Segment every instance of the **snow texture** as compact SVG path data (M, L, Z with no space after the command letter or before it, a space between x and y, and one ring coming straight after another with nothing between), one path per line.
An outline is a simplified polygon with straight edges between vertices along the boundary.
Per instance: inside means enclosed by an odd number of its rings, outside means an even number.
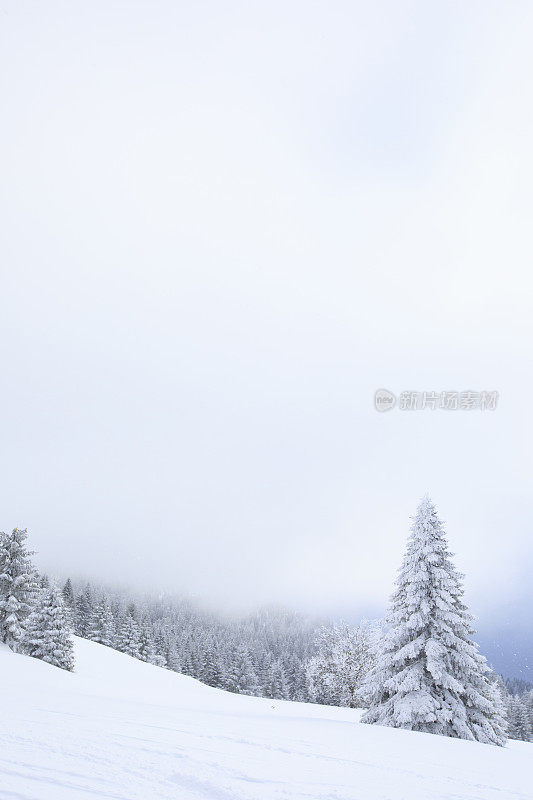
M359 710L237 695L209 687L194 680L135 659L97 643L75 638L76 672L68 672L0 646L0 681L3 688L0 719L0 800L260 800L530 800L533 796L533 744L510 741L505 748L386 727L358 724Z

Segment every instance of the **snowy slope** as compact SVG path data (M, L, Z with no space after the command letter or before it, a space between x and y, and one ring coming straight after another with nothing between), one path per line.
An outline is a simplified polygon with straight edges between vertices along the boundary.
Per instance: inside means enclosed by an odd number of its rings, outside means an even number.
M238 696L207 687L196 681L138 661L97 644L76 639L77 669L73 675L0 647L0 798L14 800L77 800L93 798L122 800L326 800L523 800L533 798L533 744L511 742L505 749L427 735L359 724L357 711Z

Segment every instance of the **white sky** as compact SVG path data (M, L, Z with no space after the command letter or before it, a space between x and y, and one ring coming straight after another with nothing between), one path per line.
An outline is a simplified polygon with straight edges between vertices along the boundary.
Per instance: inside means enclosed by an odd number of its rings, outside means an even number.
M533 561L531 544L532 266L533 6L528 2L263 2L32 2L0 0L1 213L0 266L0 528L28 526L42 568L183 590L232 606L274 600L325 611L383 604L388 595L418 498L429 490L440 509L475 605L507 603L526 595ZM394 390L497 389L502 397L497 412L374 412L373 391L381 386Z

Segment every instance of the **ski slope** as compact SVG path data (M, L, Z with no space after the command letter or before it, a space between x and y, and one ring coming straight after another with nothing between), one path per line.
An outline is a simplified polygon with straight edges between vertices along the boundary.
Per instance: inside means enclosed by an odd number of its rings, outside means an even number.
M14 800L234 800L436 800L529 800L533 797L533 744L511 742L506 749L358 723L358 711L232 695L203 685L194 680L136 660L95 643L76 638L76 672L71 674L0 647L0 798Z

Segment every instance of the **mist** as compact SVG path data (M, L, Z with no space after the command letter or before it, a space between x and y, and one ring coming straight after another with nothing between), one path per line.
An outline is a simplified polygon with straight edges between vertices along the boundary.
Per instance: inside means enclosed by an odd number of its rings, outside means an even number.
M2 360L0 491L0 528L28 527L40 568L56 575L79 574L147 589L189 593L220 608L241 610L272 601L317 613L349 614L384 609L405 544L410 518L423 494L429 491L445 521L458 566L466 573L468 600L478 614L531 603L531 316L532 106L531 5L390 3L238 3L4 2L0 4L2 130L0 319ZM492 411L374 410L374 392L380 387L393 391L498 391L498 407Z

